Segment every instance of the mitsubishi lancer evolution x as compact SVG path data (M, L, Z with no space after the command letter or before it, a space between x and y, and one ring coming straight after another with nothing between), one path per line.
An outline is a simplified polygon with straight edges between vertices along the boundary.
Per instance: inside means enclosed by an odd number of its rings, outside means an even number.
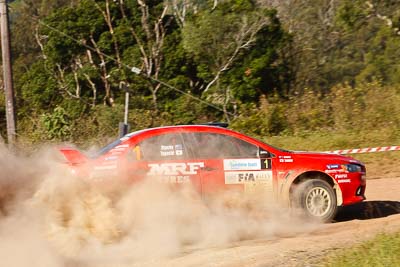
M366 169L363 163L352 158L334 154L289 151L277 148L251 137L224 127L209 125L185 125L153 128L130 133L114 141L91 156L87 156L75 149L67 147L59 148L74 174L90 178L116 177L122 180L133 182L144 179L160 179L165 182L176 184L191 183L201 195L207 195L226 190L236 190L251 193L255 188L260 189L270 196L288 206L298 206L308 217L326 222L333 219L339 207L349 205L363 201L366 187ZM297 187L301 192L295 193Z

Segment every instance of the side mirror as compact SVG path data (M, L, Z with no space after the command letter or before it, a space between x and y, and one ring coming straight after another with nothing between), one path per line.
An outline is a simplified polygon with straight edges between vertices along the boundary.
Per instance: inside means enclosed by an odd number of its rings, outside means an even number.
M273 155L269 152L260 148L259 147L258 156L261 158L271 158L272 156Z

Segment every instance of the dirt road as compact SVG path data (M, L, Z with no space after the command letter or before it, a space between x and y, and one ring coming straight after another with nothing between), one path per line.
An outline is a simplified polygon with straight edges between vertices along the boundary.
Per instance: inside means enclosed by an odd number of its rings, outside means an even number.
M400 178L369 179L366 195L368 199L366 202L344 209L340 212L335 223L320 226L313 230L308 232L285 236L278 236L268 239L264 239L236 242L227 247L217 247L188 251L177 257L170 259L141 262L134 266L222 266L226 267L243 266L314 266L318 258L330 251L340 248L344 248L364 240L372 238L378 233L396 231L400 230Z

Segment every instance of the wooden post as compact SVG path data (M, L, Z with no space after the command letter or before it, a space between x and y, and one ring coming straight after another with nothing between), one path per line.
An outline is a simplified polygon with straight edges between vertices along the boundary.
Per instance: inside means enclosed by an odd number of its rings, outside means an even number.
M8 9L7 5L6 0L0 0L0 4L1 38L2 60L3 70L4 84L6 107L6 113L7 129L8 143L11 148L13 148L15 144L16 140L16 122L15 118L14 97L13 87L12 72L11 60L10 45L10 41L8 19Z

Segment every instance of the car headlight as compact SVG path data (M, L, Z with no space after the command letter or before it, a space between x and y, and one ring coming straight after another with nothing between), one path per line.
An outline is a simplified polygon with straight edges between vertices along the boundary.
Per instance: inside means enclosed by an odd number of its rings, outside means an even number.
M356 172L362 172L362 167L360 165L354 164L342 164L342 169L343 169L351 173Z

